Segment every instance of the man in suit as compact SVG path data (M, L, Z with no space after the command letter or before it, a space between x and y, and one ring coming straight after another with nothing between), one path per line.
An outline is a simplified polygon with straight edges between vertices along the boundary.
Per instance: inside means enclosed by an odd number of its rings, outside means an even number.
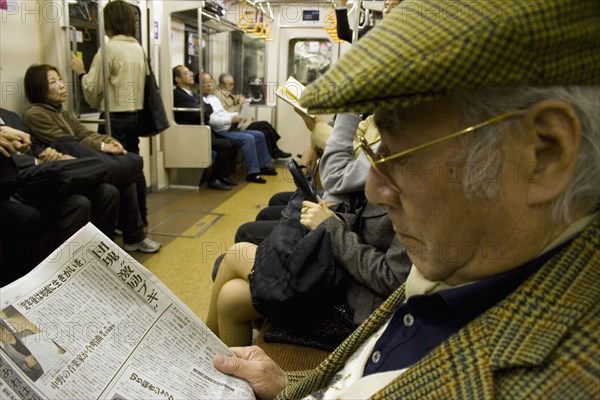
M216 156L210 172L210 176L208 180L207 187L218 190L231 190L232 187L238 184L235 180L231 179L228 172L231 164L235 165L235 162L238 146L234 140L225 137L211 130L211 141L212 149L216 152ZM194 80L193 73L186 67L182 65L178 65L172 69L173 76L174 92L174 106L180 108L194 108L199 109L201 104L199 95L191 90L194 85ZM179 124L199 125L201 121L199 112L179 111L175 113L175 121ZM204 102L204 122L208 125L212 108L209 104Z
M285 374L257 347L233 349L237 357L215 356L215 368L248 380L258 398L379 398L402 399L445 398L600 398L600 346L597 338L600 321L600 185L600 117L600 9L596 2L572 0L517 1L496 0L492 9L487 2L406 0L348 52L322 79L305 89L300 103L314 113L374 110L382 141L377 154L362 146L373 164L365 187L370 202L386 205L399 241L407 247L413 266L406 282L317 368L303 376Z

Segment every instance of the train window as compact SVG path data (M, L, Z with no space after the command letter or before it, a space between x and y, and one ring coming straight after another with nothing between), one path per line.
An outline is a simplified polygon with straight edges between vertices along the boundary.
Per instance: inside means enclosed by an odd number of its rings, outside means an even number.
M252 99L253 104L265 104L265 98L263 89L263 83L266 72L265 54L266 50L266 43L263 39L234 30L231 34L231 41L229 62L230 66L229 71L234 77L235 86L233 92L243 93L246 97Z
M186 24L185 29L184 65L196 75L198 73L199 69L198 57L200 56L200 52L202 52L202 58L206 63L207 57L207 37L206 33L202 33L202 41L200 38L197 28Z
M311 38L309 39L293 39L289 41L288 62L288 75L293 77L305 85L313 82L325 73L329 68L331 64L332 50L332 43L327 39L317 39Z

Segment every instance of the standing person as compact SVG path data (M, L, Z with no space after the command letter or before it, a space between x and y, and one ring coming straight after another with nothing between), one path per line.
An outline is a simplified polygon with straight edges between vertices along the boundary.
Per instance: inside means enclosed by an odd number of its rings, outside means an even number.
M96 54L88 71L86 72L83 62L72 54L70 65L74 72L79 76L86 101L93 107L104 110L104 97L108 98L108 103L110 111L111 135L123 144L126 150L139 155L138 118L139 111L143 109L145 79L147 70L144 51L135 37L136 31L135 17L129 4L121 0L115 0L108 3L103 9L105 33L109 37L109 41L105 44L106 62L109 72L103 73L103 63L101 50ZM139 208L144 226L148 226L146 198L146 190L147 186L144 173L135 181ZM104 93L104 81L107 80L109 93ZM99 127L99 133L105 133L104 124Z
M215 91L214 94L221 102L226 111L240 113L245 100L244 96L237 94L233 94L234 80L233 76L229 73L222 73L218 79L218 87ZM277 146L277 142L281 137L272 125L266 121L254 121L242 129L262 131L265 136L270 155L274 159L291 157L291 153L285 152Z
M214 94L214 86L212 76L206 72L202 74L202 92L204 96L204 101L212 106L213 112L209 122L213 130L223 136L235 140L241 147L244 157L244 161L246 168L246 181L256 183L266 183L266 180L260 175L276 175L277 171L272 166L264 134L259 131L249 130L231 131L232 124L240 122L241 118L237 112L230 112L226 111L220 101Z
M213 150L216 151L217 155L212 166L210 176L208 180L207 187L219 190L231 190L232 186L239 184L234 180L229 178L229 165L235 162L238 146L233 139L227 138L215 132L211 128L211 145ZM193 73L186 67L182 65L178 65L172 69L173 77L174 91L173 95L174 102L174 106L180 108L200 108L200 95L191 91L194 84L194 78ZM180 112L175 112L175 121L179 124L201 124L199 112ZM204 102L204 113L205 123L209 123L210 115L212 112L212 107L208 104Z
M259 399L425 399L452 398L485 399L596 399L600 397L600 344L597 338L600 324L600 151L600 8L596 1L566 0L525 1L497 0L493 2L462 0L445 1L417 0L403 3L350 49L322 79L304 90L300 103L312 113L373 110L382 141L376 153L361 145L372 161L365 189L370 202L386 206L398 240L405 245L413 265L406 282L318 367L303 374L286 374L257 347L232 349L236 357L216 356L215 368L248 380ZM429 18L431 11L448 18Z

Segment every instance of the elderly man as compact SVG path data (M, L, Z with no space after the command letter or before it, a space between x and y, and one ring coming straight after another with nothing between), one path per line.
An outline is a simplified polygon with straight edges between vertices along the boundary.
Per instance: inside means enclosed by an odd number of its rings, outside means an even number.
M235 168L235 162L238 146L233 139L226 138L211 130L211 146L216 155L208 180L207 187L218 190L231 190L232 187L238 185L238 182L229 177L229 170ZM173 98L174 106L180 108L194 108L199 109L201 104L199 94L191 92L194 84L193 73L186 67L182 65L177 65L172 70L172 74L174 87ZM175 121L179 124L184 124L199 125L201 122L200 114L197 112L178 111L174 113ZM205 102L204 107L204 117L205 123L208 123L213 108Z
M217 356L214 365L220 370L248 380L259 398L310 398L596 398L600 397L600 350L597 338L600 319L600 219L598 211L600 196L600 114L600 8L596 2L576 0L511 1L479 2L458 0L452 1L403 1L395 11L354 46L323 79L306 89L301 102L313 112L375 109L382 140L377 154L369 153L372 165L366 188L370 202L387 205L399 241L406 246L414 267L407 281L321 365L298 382L290 383L299 376L285 375L258 347L235 348L236 358Z
M233 74L228 73L222 73L218 78L218 86L213 93L220 101L226 111L236 113L241 112L245 100L244 96L237 94L233 94L234 82ZM261 131L264 134L271 157L275 159L282 158L287 158L291 157L291 153L285 152L278 147L277 142L280 138L280 136L273 126L268 121L254 121L247 124L242 120L237 126L238 129L244 129Z
M204 96L203 100L211 106L213 110L209 123L212 129L220 135L233 140L239 145L244 156L244 161L246 169L246 180L250 182L263 184L267 182L260 174L265 175L277 175L276 169L272 166L270 157L264 134L259 131L250 130L232 131L232 125L240 122L241 118L238 113L226 111L220 101L214 94L214 86L212 76L205 71L202 75L202 92Z

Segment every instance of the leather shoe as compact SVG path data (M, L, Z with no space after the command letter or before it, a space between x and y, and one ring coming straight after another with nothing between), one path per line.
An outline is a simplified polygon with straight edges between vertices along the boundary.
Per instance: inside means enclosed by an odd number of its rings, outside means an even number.
M221 181L222 180L217 179L217 180L208 183L207 186L207 187L218 190L225 190L223 191L231 190L231 186L228 185Z
M268 167L264 167L260 168L260 173L263 175L269 175L273 176L278 174L278 173L276 169L270 166Z
M266 183L266 180L259 175L257 174L251 174L247 175L246 179L248 182L259 183L263 184Z
M225 178L221 178L221 181L227 185L232 186L237 186L238 184L239 183L235 180L231 179L227 177L223 177Z
M291 153L285 152L282 150L278 148L273 151L272 159L273 158L277 159L282 158L287 158L291 157Z

